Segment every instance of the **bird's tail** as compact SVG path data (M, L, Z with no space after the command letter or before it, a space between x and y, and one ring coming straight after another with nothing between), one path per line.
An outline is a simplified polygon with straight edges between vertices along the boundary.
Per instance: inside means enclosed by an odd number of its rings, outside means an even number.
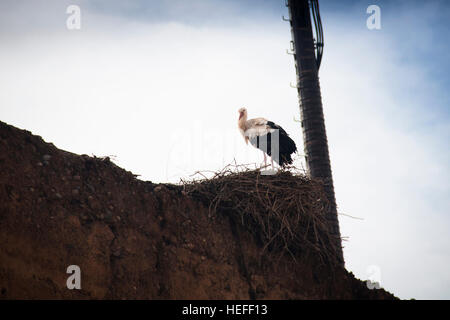
M279 163L281 167L285 166L289 164L292 164L293 162L293 160L290 154L284 155L280 154L280 163Z
M291 155L292 154L298 151L294 141L285 133L280 133L280 153L279 157L280 163L278 164L282 167L286 165L294 163L292 158Z

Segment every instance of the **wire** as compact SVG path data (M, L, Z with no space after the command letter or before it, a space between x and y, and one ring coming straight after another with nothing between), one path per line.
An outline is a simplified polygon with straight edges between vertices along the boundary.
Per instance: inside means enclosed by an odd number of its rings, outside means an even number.
M311 14L313 19L315 35L315 43L314 43L316 59L317 68L319 69L321 63L323 52L324 43L323 30L320 14L318 0L310 0L310 4Z
M319 68L321 63L323 52L323 32L321 20L320 13L318 6L318 0L313 0L312 3L312 7L314 11L315 20L316 40L316 59L318 70Z

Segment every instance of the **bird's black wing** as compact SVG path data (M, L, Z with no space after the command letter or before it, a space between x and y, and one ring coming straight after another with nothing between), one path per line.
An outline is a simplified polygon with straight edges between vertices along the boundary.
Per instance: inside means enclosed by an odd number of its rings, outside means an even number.
M266 153L270 156L276 161L278 159L278 163L282 166L286 164L291 164L292 162L291 154L296 152L297 148L294 141L293 141L282 127L278 125L271 121L267 121L267 126L272 129L279 130L279 157L273 157L272 156L272 133L268 133L263 135L257 136L250 138L250 141L253 146L261 150Z

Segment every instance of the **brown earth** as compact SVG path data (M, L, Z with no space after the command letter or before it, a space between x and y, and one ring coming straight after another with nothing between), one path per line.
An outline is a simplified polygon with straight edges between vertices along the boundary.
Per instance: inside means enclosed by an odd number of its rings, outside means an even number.
M261 257L261 244L241 225L222 215L211 216L206 204L186 194L180 185L156 184L139 180L131 173L118 167L108 159L78 155L57 149L53 144L44 142L40 137L0 122L0 299L395 299L393 295L381 289L368 290L366 284L338 265L321 264L312 256L294 261L288 254L275 259ZM65 286L68 275L65 271L69 265L78 265L81 270L81 290L70 290Z

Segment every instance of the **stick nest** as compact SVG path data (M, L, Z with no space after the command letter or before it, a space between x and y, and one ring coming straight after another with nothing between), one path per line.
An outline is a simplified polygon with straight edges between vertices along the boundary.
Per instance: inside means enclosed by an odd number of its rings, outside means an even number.
M182 181L186 193L209 206L209 212L210 216L221 214L227 216L235 223L241 225L253 235L262 248L261 255L274 253L289 254L294 260L313 254L319 258L322 263L336 264L338 250L337 246L340 240L333 237L326 215L329 209L329 203L325 194L322 182L308 178L305 174L293 168L283 169L272 175L264 175L258 170L251 170L247 166L229 165L222 170L214 173L212 178L208 178L200 172L196 173L202 177L191 181Z

